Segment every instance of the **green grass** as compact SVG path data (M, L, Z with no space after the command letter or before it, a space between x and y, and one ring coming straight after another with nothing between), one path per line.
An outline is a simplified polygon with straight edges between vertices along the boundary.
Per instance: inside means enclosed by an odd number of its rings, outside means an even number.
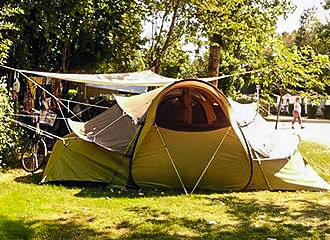
M37 184L41 176L37 175L31 176L20 170L11 170L0 173L0 239L121 239L272 239L330 239L330 192L272 192L268 191L232 193L215 193L209 194L203 193L187 196L173 192L150 191L146 192L127 191L109 188L68 188L56 186L41 186ZM309 143L302 143L301 150L305 155L318 156L320 160L314 162L314 158L309 159L329 180L329 162L323 160L330 159L328 149Z
M303 141L300 146L300 150L306 161L317 171L320 176L329 182L330 182L330 147L312 142L307 142Z

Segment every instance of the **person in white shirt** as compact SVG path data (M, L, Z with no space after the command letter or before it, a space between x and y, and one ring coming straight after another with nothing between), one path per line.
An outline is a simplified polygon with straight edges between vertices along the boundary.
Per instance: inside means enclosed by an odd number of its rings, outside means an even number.
M292 113L293 117L292 124L292 129L294 129L294 123L295 123L297 119L299 123L301 127L301 128L305 128L302 126L301 115L301 106L299 102L299 97L297 97L295 102L294 105L293 111Z

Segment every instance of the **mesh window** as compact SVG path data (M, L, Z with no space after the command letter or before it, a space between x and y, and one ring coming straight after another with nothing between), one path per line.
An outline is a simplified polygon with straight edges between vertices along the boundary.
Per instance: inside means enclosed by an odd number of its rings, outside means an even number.
M192 124L207 124L207 118L204 109L201 104L197 101L193 99L192 100Z
M179 124L183 122L184 106L180 98L178 97L174 97L168 99L160 104L157 111L157 118L156 123L160 125L167 124L173 125L174 124Z
M212 94L205 90L190 88L179 88L171 91L164 97L158 107L156 117L156 124L161 127L181 131L205 131L217 129L229 126L229 122L218 101L221 101Z

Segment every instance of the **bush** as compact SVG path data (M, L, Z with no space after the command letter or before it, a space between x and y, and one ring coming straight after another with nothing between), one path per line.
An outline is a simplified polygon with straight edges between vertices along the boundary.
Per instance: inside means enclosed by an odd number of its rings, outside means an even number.
M6 118L7 117L12 118L13 112L13 103L9 97L8 92L6 88L6 83L0 81L0 168L7 166L13 166L17 164L16 158L17 154L17 150L19 145L20 131L16 125L11 121Z

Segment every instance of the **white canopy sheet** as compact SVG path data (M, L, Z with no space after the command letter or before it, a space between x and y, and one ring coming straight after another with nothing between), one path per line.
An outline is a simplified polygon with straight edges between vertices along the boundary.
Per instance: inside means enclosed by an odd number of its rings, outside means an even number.
M5 67L23 73L36 75L46 77L60 79L68 81L84 83L96 85L109 86L152 86L157 87L166 85L183 79L178 79L165 77L155 73L149 70L139 72L123 73L99 74L82 74L60 73L42 72L36 71L22 70L11 68ZM209 78L200 78L198 79L207 82L216 80L223 77L211 77Z

